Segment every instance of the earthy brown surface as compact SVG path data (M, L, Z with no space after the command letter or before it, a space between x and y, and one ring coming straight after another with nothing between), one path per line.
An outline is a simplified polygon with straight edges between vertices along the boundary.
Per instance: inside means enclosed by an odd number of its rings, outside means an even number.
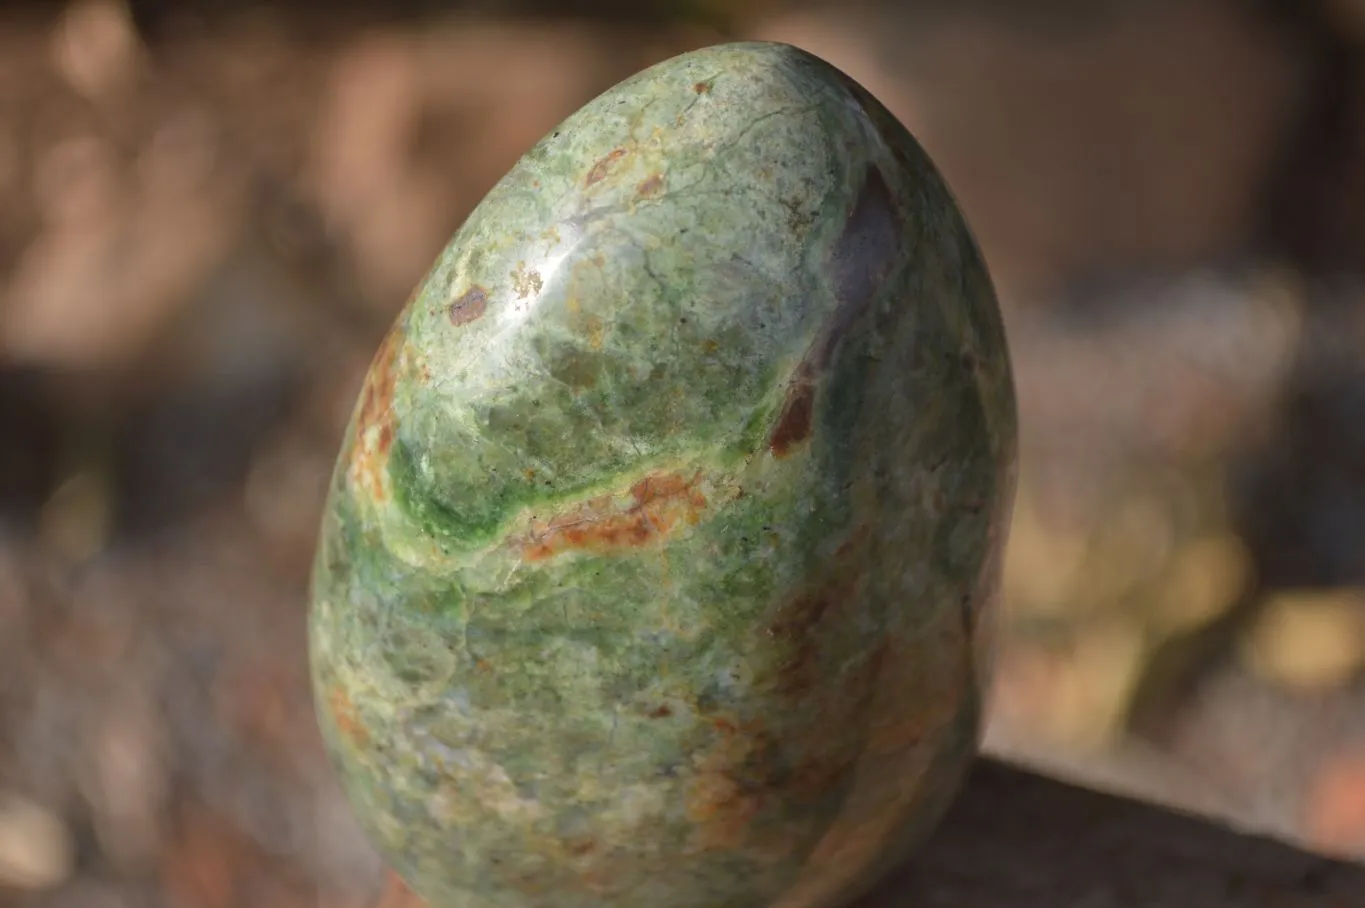
M1061 783L985 760L979 763L965 794L940 831L913 863L858 908L1077 908L1095 905L1121 905L1125 908L1344 908L1358 904L1365 887L1364 868L1335 862L1264 839L1242 836L1209 822Z

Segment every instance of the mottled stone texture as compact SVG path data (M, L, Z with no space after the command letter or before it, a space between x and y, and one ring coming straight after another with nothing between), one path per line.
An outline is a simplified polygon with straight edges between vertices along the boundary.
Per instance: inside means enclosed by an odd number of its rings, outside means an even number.
M829 65L788 46L750 43L714 47L659 64L592 101L526 154L462 226L378 352L344 445L323 526L314 581L311 652L323 731L363 824L397 870L437 908L759 908L814 908L842 903L896 862L944 811L976 747L1000 560L1014 483L1015 402L1003 330L983 260L948 190L920 147L874 99Z

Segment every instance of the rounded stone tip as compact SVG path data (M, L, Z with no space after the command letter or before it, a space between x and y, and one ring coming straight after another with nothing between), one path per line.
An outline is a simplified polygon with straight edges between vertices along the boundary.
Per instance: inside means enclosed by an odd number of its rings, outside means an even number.
M897 862L945 810L977 746L1001 558L1015 483L1016 412L1006 339L986 266L953 197L921 147L869 93L828 64L785 44L741 43L707 48L659 63L593 100L528 151L461 226L377 353L344 443L321 528L309 642L322 729L361 822L394 868L435 908L474 905L818 908L841 903Z

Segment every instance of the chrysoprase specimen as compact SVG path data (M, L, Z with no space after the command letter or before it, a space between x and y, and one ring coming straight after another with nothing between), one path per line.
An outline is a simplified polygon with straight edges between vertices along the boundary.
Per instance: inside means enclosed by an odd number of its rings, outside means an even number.
M830 65L784 44L738 43L682 55L636 75L588 104L527 153L466 220L398 319L371 367L341 454L321 530L311 623L313 673L324 735L362 824L394 868L436 908L821 908L847 901L902 857L942 814L977 746L993 609L1014 482L1016 411L1003 329L984 262L949 191L919 145L877 101Z

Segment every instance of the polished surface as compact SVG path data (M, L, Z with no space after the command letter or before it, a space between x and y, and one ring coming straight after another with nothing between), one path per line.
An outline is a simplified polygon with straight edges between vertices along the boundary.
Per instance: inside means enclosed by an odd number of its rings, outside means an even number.
M311 643L322 729L364 826L398 872L437 908L639 906L654 908L814 908L841 903L898 862L944 811L975 751L1015 466L1015 401L1003 329L981 256L940 176L901 125L854 83L821 61L785 45L734 43L662 62L594 100L531 150L471 214L376 354L338 464L315 566Z

